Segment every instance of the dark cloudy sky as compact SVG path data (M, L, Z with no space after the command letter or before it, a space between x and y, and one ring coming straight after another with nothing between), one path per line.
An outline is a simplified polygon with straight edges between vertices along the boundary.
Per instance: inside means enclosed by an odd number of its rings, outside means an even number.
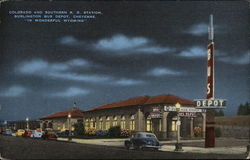
M199 2L185 1L174 2L153 1L135 2L131 1L87 2L58 2L15 2L5 3L1 5L0 48L0 69L1 73L0 94L0 120L19 120L27 118L35 119L50 113L71 108L74 101L83 110L100 105L133 97L146 95L153 96L165 94L171 94L192 100L206 97L206 62L208 40L207 31L210 13L214 14L215 32L215 51L216 57L215 68L215 97L229 100L225 111L225 115L235 115L239 104L244 103L249 99L249 87L247 83L249 58L249 43L248 38L249 16L248 3L244 1L238 2L229 1ZM77 11L94 10L101 11L103 15L98 15L96 19L89 20L83 23L30 23L14 18L7 13L12 10L70 10Z

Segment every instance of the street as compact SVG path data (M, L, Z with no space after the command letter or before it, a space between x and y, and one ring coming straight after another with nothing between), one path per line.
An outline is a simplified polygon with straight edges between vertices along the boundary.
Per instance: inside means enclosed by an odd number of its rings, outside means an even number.
M210 154L202 153L204 154L196 153L189 153L185 152L181 153L162 151L152 151L148 150L144 151L134 150L127 150L122 147L118 147L104 146L88 144L82 144L69 142L57 141L50 141L38 139L33 139L29 138L6 136L0 135L0 153L3 158L12 159L224 159L242 159L246 156L242 154Z

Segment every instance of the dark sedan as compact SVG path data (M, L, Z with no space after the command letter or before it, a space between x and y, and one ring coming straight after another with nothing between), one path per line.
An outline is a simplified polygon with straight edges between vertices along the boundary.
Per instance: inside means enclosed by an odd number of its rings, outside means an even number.
M159 142L157 138L153 133L143 132L137 132L134 137L133 136L130 140L126 140L125 143L125 147L128 149L138 149L151 148L155 150L157 150L161 147L160 146Z

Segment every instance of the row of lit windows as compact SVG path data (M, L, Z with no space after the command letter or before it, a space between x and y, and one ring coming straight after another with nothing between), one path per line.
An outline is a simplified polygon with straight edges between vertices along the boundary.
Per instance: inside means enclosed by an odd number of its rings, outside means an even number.
M108 117L110 116L106 117L106 126L104 126L103 120L101 117L99 120L99 129L102 130L106 130L104 129L108 130L110 128L111 124L110 117ZM96 122L92 117L89 121L89 119L86 119L86 123L84 124L86 124L85 129L92 128L96 128ZM135 130L135 117L136 116L132 115L130 117L129 129L131 130ZM121 129L125 129L126 127L126 121L125 116L121 116L121 120L120 123ZM112 126L118 126L118 121L117 116L114 116L113 119Z
M99 120L99 129L102 130L108 130L110 128L111 124L110 117L106 117L106 126L103 125L103 120L101 117ZM89 122L89 119L86 119L86 124L85 129L92 128L96 128L96 122L92 117ZM146 131L152 131L152 120L150 115L149 115L146 120ZM131 130L135 130L135 118L133 114L131 117L130 115L129 129ZM177 130L177 126L176 121L177 123L177 118L175 117L173 117L171 127L172 132ZM120 123L121 129L125 129L126 127L126 121L125 116L121 116L121 120ZM113 119L112 126L116 126L118 125L117 116L114 116ZM162 129L162 122L159 118L159 126L158 131L161 131Z

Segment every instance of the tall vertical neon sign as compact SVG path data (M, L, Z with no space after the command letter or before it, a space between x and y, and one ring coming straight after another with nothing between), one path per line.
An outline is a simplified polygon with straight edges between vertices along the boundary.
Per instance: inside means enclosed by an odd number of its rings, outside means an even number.
M213 43L214 36L213 19L213 15L210 15L210 19L209 34L209 40L211 41L209 45L208 46L208 51L207 68L207 97L205 98L210 99L214 99L214 41Z

